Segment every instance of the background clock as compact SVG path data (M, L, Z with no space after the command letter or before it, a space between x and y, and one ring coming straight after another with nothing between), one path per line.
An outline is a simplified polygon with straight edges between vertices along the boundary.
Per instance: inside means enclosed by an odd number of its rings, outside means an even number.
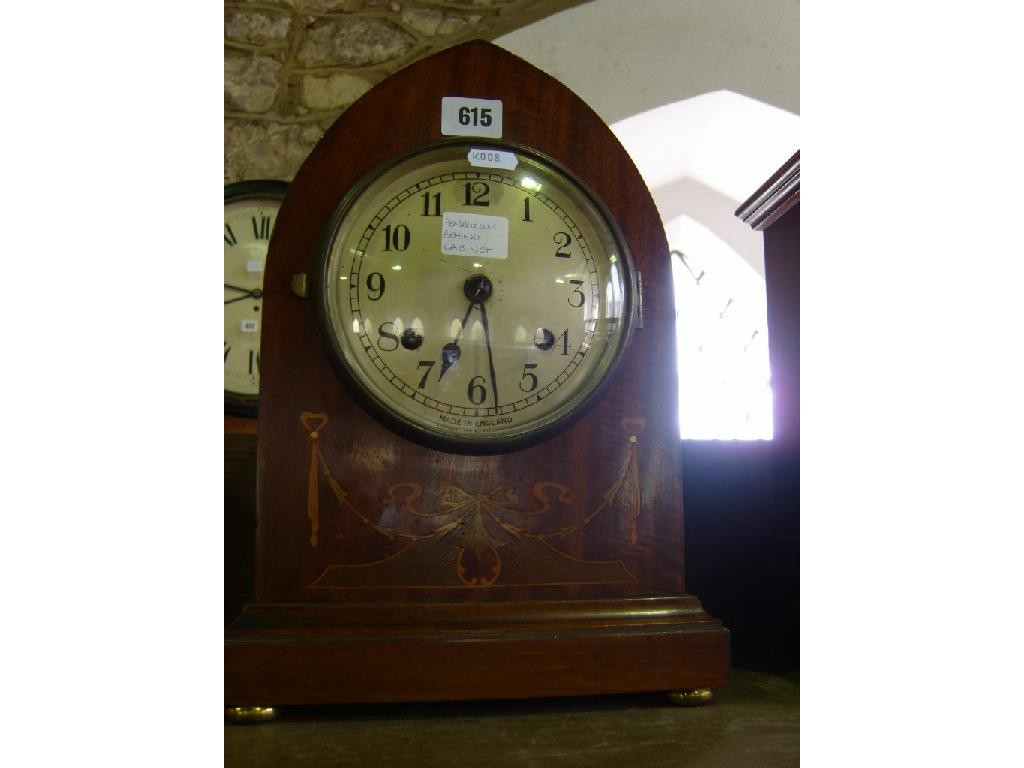
M288 188L287 183L273 180L254 180L225 185L224 268L224 386L226 411L241 415L255 415L260 385L260 338L262 326L263 280L270 238L281 202Z
M598 389L626 346L633 304L633 272L627 247L596 199L562 167L520 148L486 142L457 141L423 148L371 172L340 205L322 246L315 284L322 327L334 359L375 411L402 429L451 448L478 452L508 449L564 426Z
M279 215L267 263L257 450L258 520L253 588L225 637L225 698L231 707L342 702L533 697L643 691L684 692L717 688L728 681L729 633L684 589L681 480L671 266L662 221L637 169L612 132L586 104L547 74L488 42L472 41L416 62L373 87L327 130L291 183Z

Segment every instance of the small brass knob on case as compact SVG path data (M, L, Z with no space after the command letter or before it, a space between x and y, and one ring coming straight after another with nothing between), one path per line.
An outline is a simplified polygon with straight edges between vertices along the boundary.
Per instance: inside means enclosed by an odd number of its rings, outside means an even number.
M715 689L709 688L698 688L696 689L686 689L667 693L668 697L671 702L680 706L702 706L714 702L716 694Z
M308 278L306 273L297 273L292 276L290 283L290 291L296 296L304 299L309 297L308 286Z
M239 724L254 724L268 722L277 718L280 713L280 709L274 707L252 706L225 707L225 717L228 721Z

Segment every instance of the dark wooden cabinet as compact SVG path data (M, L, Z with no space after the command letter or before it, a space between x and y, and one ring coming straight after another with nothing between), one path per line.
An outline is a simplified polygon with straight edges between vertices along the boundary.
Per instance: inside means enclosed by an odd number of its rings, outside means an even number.
M799 411L800 380L799 376L800 250L800 159L798 151L737 210L737 216L763 235L771 371L774 402L774 438L777 443L798 447L800 426Z
M688 582L710 610L731 628L735 661L740 665L792 669L799 664L800 594L800 400L799 377L800 259L799 152L765 182L736 212L738 217L763 234L770 356L774 409L774 440L761 442L685 441L683 447L684 498L687 511Z

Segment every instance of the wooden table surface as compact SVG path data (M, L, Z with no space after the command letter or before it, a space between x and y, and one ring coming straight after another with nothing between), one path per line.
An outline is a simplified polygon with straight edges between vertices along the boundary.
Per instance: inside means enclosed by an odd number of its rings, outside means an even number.
M506 766L615 766L621 768L632 766L710 766L782 768L799 764L799 674L777 674L735 669L730 687L720 690L717 702L705 707L677 707L655 695L509 701L386 705L355 705L292 709L270 724L225 726L225 768L253 768L287 766L484 766L499 768Z

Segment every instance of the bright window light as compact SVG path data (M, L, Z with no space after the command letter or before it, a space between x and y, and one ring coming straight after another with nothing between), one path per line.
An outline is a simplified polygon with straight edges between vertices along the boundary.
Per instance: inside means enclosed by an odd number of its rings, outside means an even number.
M665 226L673 261L676 303L679 376L680 433L683 439L771 440L773 432L762 236L735 217L735 211L799 146L799 116L729 91L716 91L669 104L619 121L611 127L633 159L651 192Z
M677 356L679 372L680 434L683 439L726 439L755 440L772 438L772 405L764 280L750 265L702 224L681 215L666 226L672 253L672 266L676 300Z

